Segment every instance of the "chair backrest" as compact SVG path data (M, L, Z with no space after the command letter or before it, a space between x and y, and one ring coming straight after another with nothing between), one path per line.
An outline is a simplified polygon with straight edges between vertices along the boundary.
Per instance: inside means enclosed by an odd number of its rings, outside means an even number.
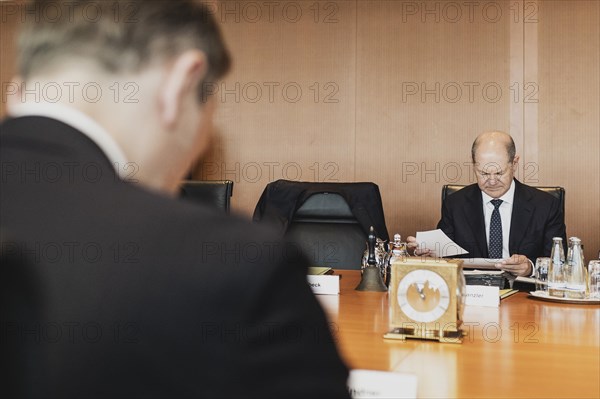
M184 198L220 209L226 213L229 213L230 209L230 201L233 191L233 181L229 180L199 181L190 180L182 182L180 189L180 197Z
M341 269L360 269L362 261L362 254L366 247L367 232L370 226L374 227L379 237L388 240L388 235L379 188L376 184L368 182L356 183L336 183L300 182L279 180L268 184L255 209L254 218L256 222L272 223L275 227L280 226L286 239L293 245L301 248L314 266L323 266Z
M538 186L534 187L540 190L548 193L559 199L561 208L564 215L565 207L565 188L558 186ZM442 203L446 198L446 197L458 191L466 186L463 185L444 185L442 189Z
M338 193L315 193L305 201L296 212L286 232L286 239L291 243L300 247L308 258L313 266L321 266L342 269L359 269L361 265L362 254L365 249L366 235L357 220L352 213L348 204Z

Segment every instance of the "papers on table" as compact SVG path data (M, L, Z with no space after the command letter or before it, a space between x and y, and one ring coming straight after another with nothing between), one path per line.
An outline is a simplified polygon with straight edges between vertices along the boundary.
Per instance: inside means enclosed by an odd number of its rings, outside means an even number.
M463 267L466 268L480 269L489 270L500 270L494 266L498 263L500 263L503 259L478 258L477 258L464 258L463 261Z
M520 282L532 284L535 284L536 282L535 278L528 277L518 276L515 280Z
M420 248L426 248L431 250L431 256L438 257L452 257L469 253L452 240L440 229L435 230L421 232L417 232L416 236L416 240ZM476 258L463 258L463 267L465 268L491 270L498 270L494 265L502 261L502 259Z
M488 275L493 275L493 276L497 275L501 275L505 273L504 271L500 270L487 270L489 271L481 270L464 270L463 272L465 276L469 276Z
M331 273L333 269L329 267L325 267L313 266L312 267L308 267L308 271L307 274L310 275L320 275L331 274Z
M499 291L500 299L503 299L513 295L519 292L518 290L512 289L503 289Z
M454 242L440 229L435 230L421 232L417 232L416 236L416 240L420 248L424 249L426 248L431 250L431 256L438 257L450 257L469 253Z

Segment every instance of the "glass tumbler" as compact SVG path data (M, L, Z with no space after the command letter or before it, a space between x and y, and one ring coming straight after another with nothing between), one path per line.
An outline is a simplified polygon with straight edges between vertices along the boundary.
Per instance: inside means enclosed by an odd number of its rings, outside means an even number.
M600 260L591 260L588 266L589 288L589 298L600 299Z
M535 276L536 290L541 291L547 294L548 292L548 272L550 265L551 259L548 257L540 257L536 259L535 270Z

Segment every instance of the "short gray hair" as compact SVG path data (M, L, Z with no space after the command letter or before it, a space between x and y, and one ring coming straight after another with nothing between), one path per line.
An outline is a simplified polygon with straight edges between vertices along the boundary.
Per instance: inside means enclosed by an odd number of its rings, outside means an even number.
M231 61L219 28L209 9L198 1L190 0L95 0L36 0L22 6L22 17L24 24L19 40L19 57L18 66L21 76L25 79L69 58L82 58L96 61L106 72L137 71L157 59L167 59L189 49L199 49L206 55L208 66L204 82L200 86L199 98L204 100L206 93L201 92L207 83L215 82L228 72Z

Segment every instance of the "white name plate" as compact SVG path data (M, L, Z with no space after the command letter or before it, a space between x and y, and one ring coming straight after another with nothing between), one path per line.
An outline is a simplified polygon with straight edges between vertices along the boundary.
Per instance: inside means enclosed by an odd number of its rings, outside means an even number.
M350 371L348 382L348 387L350 394L353 399L364 398L402 398L413 399L417 397L417 375L383 371L365 370L357 369Z
M307 278L309 286L312 288L314 294L338 295L340 291L339 275L308 275Z
M465 304L468 305L480 306L493 307L499 307L500 302L499 291L499 287L494 286L466 285L466 299Z

